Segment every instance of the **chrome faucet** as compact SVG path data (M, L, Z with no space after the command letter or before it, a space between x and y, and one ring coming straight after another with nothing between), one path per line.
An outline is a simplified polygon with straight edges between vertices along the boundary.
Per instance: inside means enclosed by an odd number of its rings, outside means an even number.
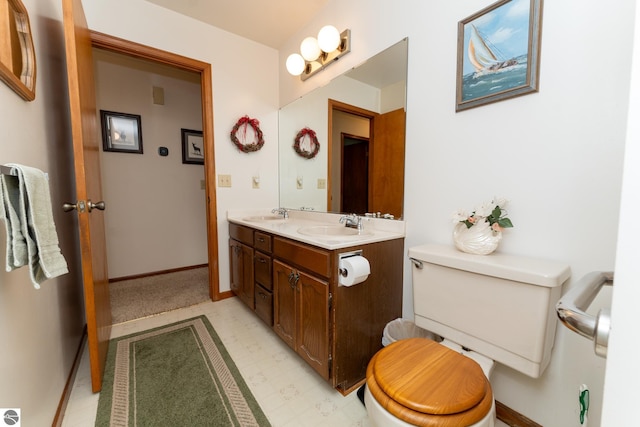
M345 226L348 227L357 229L359 233L363 231L362 217L361 217L354 213L354 214L342 216L339 220L340 223L345 223Z
M287 219L289 216L288 210L285 208L276 208L271 211L273 214L283 215L283 219Z

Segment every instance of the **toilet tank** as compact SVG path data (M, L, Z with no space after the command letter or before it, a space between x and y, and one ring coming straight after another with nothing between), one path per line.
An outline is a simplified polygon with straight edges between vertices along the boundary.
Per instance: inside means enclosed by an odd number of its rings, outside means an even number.
M561 295L562 284L570 277L570 267L560 262L504 254L476 255L463 253L450 246L432 245L428 244L410 248L408 254L412 261L412 275L415 321L417 325L534 378L538 378L548 365L554 341L557 322L555 306Z

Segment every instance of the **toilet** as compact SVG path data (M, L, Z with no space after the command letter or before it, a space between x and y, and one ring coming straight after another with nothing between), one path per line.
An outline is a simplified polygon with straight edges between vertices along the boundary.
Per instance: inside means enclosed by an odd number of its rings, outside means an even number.
M450 246L422 245L408 249L411 262L415 324L443 338L438 342L425 338L411 338L396 341L376 353L367 366L364 400L370 421L376 427L401 426L455 426L492 427L495 423L495 401L490 381L494 363L500 363L533 378L540 378L549 363L557 324L555 305L561 295L562 285L570 276L569 266L559 262L504 254L474 255L461 252Z

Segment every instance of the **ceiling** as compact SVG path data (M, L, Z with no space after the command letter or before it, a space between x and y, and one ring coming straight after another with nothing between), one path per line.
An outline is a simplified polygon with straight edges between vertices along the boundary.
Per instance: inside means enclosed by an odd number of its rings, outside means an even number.
M277 49L281 47L285 41L302 28L325 6L329 0L186 0L145 0L157 5L177 12L246 38Z
M330 0L167 0L146 0L146 1L198 20L278 50L293 34L303 28ZM406 79L406 46L398 46L398 48L388 49L382 54L370 59L349 73L349 77L379 88Z

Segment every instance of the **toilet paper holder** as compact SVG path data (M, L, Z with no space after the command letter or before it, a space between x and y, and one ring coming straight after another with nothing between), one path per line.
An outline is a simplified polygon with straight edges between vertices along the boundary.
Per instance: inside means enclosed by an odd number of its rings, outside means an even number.
M339 261L338 265L340 266L340 261L344 260L343 259L355 256L359 256L362 255L363 250L355 250L357 251L348 252L339 254ZM339 275L343 277L347 277L347 270L343 268L339 267L338 270Z

